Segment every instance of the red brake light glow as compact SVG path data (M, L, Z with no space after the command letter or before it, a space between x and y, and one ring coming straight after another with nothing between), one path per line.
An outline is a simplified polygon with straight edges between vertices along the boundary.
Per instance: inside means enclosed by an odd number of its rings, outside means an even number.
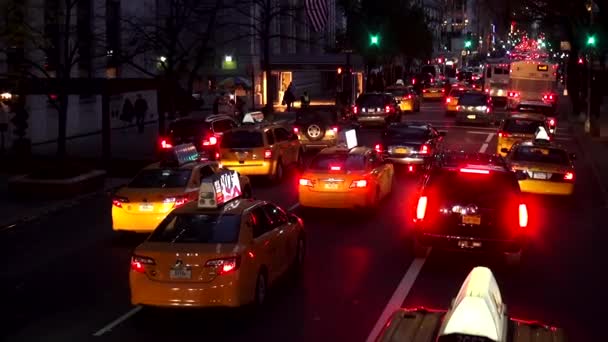
M205 267L215 267L218 274L223 275L230 273L237 270L240 265L240 257L229 257L231 258L226 258L209 260L206 262Z
M498 137L510 137L511 135L511 134L504 132L500 131L502 132L498 132Z
M112 205L119 208L122 208L123 203L125 203L129 202L127 198L123 197L116 196L112 198Z
M465 173L482 174L488 174L491 172L488 170L476 169L466 168L462 168L461 167L460 172Z
M268 149L267 148L264 152L264 159L271 159L272 157L272 150Z
M526 228L528 224L528 213L526 204L519 204L518 212L519 216L519 224L520 228Z
M367 187L367 180L356 180L351 182L350 188L363 188Z
M332 131L335 133L338 133L338 127L336 126L334 127L332 127Z
M299 181L299 185L303 186L307 186L312 187L313 185L311 180L303 178L302 177Z
M446 97L446 103L450 103L452 99L450 98L452 97L448 97L447 99Z
M341 166L330 166L330 170L333 171L340 171L342 169Z
M297 127L293 127L293 131L295 134L299 133L299 128Z
M441 91L443 93L445 93L445 88L442 88Z
M426 196L421 196L418 201L416 211L416 218L419 220L423 220L425 216L428 200Z
M212 146L217 144L217 137L213 136L212 136L208 138L209 139L203 141L203 145L206 146Z
M422 154L428 154L430 150L428 145L424 144L422 145L421 145L419 153Z
M353 113L356 114L358 113L358 107L357 106L353 106Z
M160 144L161 146L161 148L165 149L169 149L173 147L172 144L167 141L168 140L163 139Z
M381 144L376 144L374 148L376 152L381 153L383 152L383 148Z
M408 172L414 172L414 166L413 165L409 165L408 168Z
M131 269L139 273L144 273L145 271L145 265L155 265L155 263L154 259L147 257L133 255L131 259Z
M407 99L412 99L412 95L411 94L407 96Z
M549 119L549 125L551 126L555 126L555 120L553 119Z
M564 180L574 180L574 173L570 172L567 172L564 176Z

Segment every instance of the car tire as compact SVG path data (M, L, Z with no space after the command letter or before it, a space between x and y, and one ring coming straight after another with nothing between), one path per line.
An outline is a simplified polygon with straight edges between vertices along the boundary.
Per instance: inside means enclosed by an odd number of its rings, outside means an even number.
M506 264L511 267L516 267L520 265L521 263L522 254L522 250L519 251L514 253L505 253L504 256Z
M413 239L413 252L415 257L418 258L425 258L428 256L430 248L421 244L415 236Z
M254 302L257 307L263 307L266 302L268 291L268 287L266 271L263 268L258 274L254 291Z
M283 165L282 160L279 159L277 163L277 164L274 175L271 176L271 180L276 183L278 184L282 182L283 181L284 173L284 169Z
M311 141L319 141L323 139L325 135L327 128L323 123L315 121L305 125L303 134Z

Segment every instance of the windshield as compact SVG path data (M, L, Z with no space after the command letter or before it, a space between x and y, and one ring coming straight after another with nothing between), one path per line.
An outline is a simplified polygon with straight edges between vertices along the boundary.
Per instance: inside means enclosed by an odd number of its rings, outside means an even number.
M539 127L544 126L543 122L537 120L517 119L512 119L505 121L503 131L510 133L534 135Z
M136 188L177 188L186 187L192 171L191 169L148 169L146 170L142 170L131 182L127 187Z
M148 241L153 242L188 243L237 243L240 230L240 215L212 214L172 214L167 217L150 236Z
M490 208L497 208L504 203L507 194L514 193L518 187L516 178L513 174L504 172L492 172L488 174L463 173L459 171L455 171L441 170L431 176L430 183L432 189L438 192L438 195L447 202L469 203L473 203ZM492 188L492 192L487 190Z
M472 106L482 106L487 105L487 99L486 95L482 94L465 94L460 97L459 98L459 105Z
M408 127L403 127L401 128L391 128L385 133L385 137L390 140L413 140L417 141L426 140L429 134L426 128Z
M263 147L264 143L262 133L258 131L253 131L239 130L237 131L231 131L224 133L224 134L221 140L221 148L250 148Z
M464 92L465 91L459 90L452 90L449 95L451 97L460 97Z
M549 148L529 146L521 146L516 149L512 158L515 161L531 162L546 163L564 165L569 165L569 159L566 151L560 149L554 148Z
M384 106L386 103L384 96L380 95L364 94L359 97L356 102L358 106L380 107Z
M365 170L365 158L361 155L350 155L345 153L343 154L321 154L314 158L310 165L309 169L316 171L330 171L332 167L340 167L341 171L346 171Z
M404 89L389 89L388 91L392 94L397 97L406 97L408 94L409 96L409 91L408 91Z
M182 121L175 122L171 124L169 130L171 135L175 136L186 137L192 137L197 136L204 135L207 130L208 130L208 126L204 123L199 122L191 120L180 120Z

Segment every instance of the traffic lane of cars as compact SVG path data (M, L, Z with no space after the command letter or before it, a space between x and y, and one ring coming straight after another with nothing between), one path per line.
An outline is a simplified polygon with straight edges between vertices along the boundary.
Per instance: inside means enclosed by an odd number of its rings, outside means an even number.
M577 180L576 189L572 199L535 196L526 196L531 216L531 241L523 256L521 266L517 268L509 267L500 257L463 253L453 253L433 250L426 259L424 265L402 306L409 307L424 306L432 308L446 308L462 282L473 266L484 265L490 267L496 276L509 309L513 316L524 319L533 319L565 328L571 340L600 340L605 337L588 328L600 326L598 295L603 293L601 278L598 270L601 266L603 258L598 240L606 239L598 224L606 211L599 207L600 197L592 177L592 173L582 160L577 165ZM572 152L579 152L573 142L565 143Z
M42 332L51 340L55 337L59 340L69 340L65 336L76 336L70 340L80 340L120 314L129 309L128 274L132 250L145 239L145 235L137 235L119 239L112 231L110 215L110 201L108 196L97 196L82 202L73 208L15 228L2 234L0 254L5 262L0 281L5 309L9 316L2 334L13 335L17 339L32 340ZM265 181L254 179L254 196L274 202L287 209L296 203L296 176L284 180L285 184L269 184Z

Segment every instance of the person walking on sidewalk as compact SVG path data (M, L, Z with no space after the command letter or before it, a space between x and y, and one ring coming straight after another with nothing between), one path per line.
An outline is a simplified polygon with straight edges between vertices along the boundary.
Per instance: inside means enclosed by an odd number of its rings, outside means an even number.
M284 94L283 99L283 105L286 105L286 111L289 112L291 111L293 102L295 101L295 96L293 92L293 86L291 82Z
M144 132L144 128L145 116L147 112L148 108L147 102L143 98L141 94L138 94L134 106L134 111L136 119L136 122L138 129L139 134Z
M304 91L303 95L301 97L301 108L308 108L310 105L310 98L307 91Z
M131 124L134 116L133 109L133 105L129 98L126 98L123 104L121 116L120 114L120 120L128 124Z

